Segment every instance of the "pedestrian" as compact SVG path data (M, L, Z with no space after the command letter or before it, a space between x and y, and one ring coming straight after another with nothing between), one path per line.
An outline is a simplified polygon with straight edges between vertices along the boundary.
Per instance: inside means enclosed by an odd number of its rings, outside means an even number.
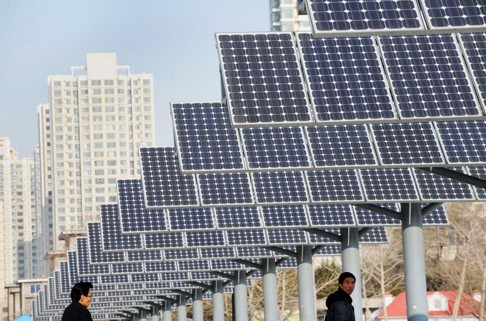
M92 283L88 282L79 282L74 285L71 291L71 297L72 303L66 307L63 313L61 321L93 321L91 314L87 308L89 307L93 294L91 290L93 287Z
M339 287L334 293L330 294L326 300L326 305L328 309L326 314L325 321L355 321L354 307L352 305L352 300L351 295L355 287L356 278L352 273L348 272L343 272L339 277L338 281Z

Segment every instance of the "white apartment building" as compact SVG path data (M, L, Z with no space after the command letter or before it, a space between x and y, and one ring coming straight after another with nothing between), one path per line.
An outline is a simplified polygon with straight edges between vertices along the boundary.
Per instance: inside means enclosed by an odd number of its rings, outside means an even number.
M129 66L117 66L116 53L93 53L86 56L86 66L72 66L70 75L52 75L48 77L49 103L38 106L43 199L45 236L49 249L55 251L62 250L63 244L57 239L60 234L84 230L88 221L99 219L99 204L116 202L116 180L125 177L140 177L138 151L140 147L154 145L154 109L153 78L151 74L131 74Z
M287 32L294 31L307 32L311 31L311 26L309 18L307 15L301 14L299 16L299 2L302 2L302 0L270 0L270 7L271 31L283 31Z

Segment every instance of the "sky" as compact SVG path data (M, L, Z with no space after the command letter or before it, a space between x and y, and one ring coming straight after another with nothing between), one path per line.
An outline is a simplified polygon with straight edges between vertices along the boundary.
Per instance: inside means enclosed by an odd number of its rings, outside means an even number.
M132 73L152 73L154 78L156 146L174 146L169 106L171 102L206 102L221 101L221 89L218 57L215 40L215 32L257 32L270 30L270 9L269 0L0 0L0 137L9 136L13 146L19 153L19 157L33 157L34 144L38 144L37 105L48 102L47 76L58 74L70 74L70 66L86 66L86 53L113 52L117 54L118 65L129 65Z

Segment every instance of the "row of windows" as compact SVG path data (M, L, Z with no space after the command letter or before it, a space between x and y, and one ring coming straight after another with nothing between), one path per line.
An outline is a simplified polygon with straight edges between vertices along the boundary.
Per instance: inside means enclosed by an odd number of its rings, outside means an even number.
M134 104L141 103L151 103L151 97L136 98L132 99L130 97L126 99L123 97L119 97L116 101L114 97L108 97L103 100L102 98L91 98L91 103L95 104L108 103L125 103L129 104L136 103ZM54 99L54 104L58 106L63 104L70 105L79 105L79 101L75 99L74 100L68 99L61 99L57 98L59 99ZM88 98L84 98L80 100L82 105L83 104L89 104L89 100Z
M86 114L92 112L97 112L95 113L101 112L114 113L117 109L119 113L123 113L128 112L130 115L133 111L133 110L141 112L141 111L148 112L152 111L152 106L148 105L142 106L137 105L135 106L118 106L118 108L114 106L91 106L93 107L83 106L81 108L81 113ZM77 115L79 111L79 107L70 108L70 105L65 107L58 107L54 109L55 114L72 114ZM50 118L46 118L46 122L50 122ZM61 118L55 117L56 121L57 121Z
M128 79L117 79L117 86L138 86L142 84L147 87L151 83L150 79L132 79L134 80ZM115 82L113 79L108 79L102 80L94 79L90 82L92 86L101 86L102 84L105 86L114 86ZM59 87L63 85L66 87L78 87L78 81L68 81L66 80L64 81L57 80L52 82L55 87ZM88 80L79 80L79 86L88 86Z
M90 91L92 95L102 95L103 93L106 95L114 95L116 91L112 88L105 88L104 90L100 89L90 89L92 90L85 89L81 89L80 92L81 96L87 96ZM132 91L134 95L140 95L141 93L150 95L151 91L150 87L146 87L141 90L137 88L132 90L130 89L118 88L116 92L120 95L132 95ZM55 89L54 92L54 96L57 97L62 96L64 91L64 96L73 96L78 97L78 91L65 90Z

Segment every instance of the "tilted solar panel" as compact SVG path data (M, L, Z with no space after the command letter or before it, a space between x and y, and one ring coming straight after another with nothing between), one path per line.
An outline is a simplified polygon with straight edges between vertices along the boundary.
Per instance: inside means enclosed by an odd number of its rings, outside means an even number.
M396 202L419 201L419 196L417 188L410 169L408 168L404 168L400 169L364 169L360 170L360 175L366 195L367 201L372 202L394 201Z
M309 198L306 186L304 173L300 171L287 171L283 172L257 172L251 173L257 204L268 204L289 203L296 204L309 202Z
M292 206L263 206L261 209L263 220L266 227L273 228L278 228L305 227L309 226L307 214L305 206Z
M102 239L103 242L102 247L105 251L130 250L142 249L143 248L141 235L137 234L121 234L122 228L121 221L117 204L102 204L100 207L101 227Z
M356 224L351 206L347 204L325 204L323 205L311 205L307 206L308 210L308 214L310 219L310 225L313 227L340 226L355 226Z
M471 185L449 178L443 176L420 170L414 169L413 173L420 187L419 191L422 200L435 202L443 200L444 201L453 200L474 201L475 199L474 193ZM466 174L465 168L455 167L449 169Z
M213 174L198 174L197 177L198 188L201 198L201 204L207 206L217 206L232 205L241 206L255 203L253 196L249 173L215 173Z
M102 246L101 224L98 222L87 222L88 238L89 262L93 264L103 262L124 262L125 260L123 252L109 252L101 251Z
M309 189L311 202L316 203L344 203L364 201L364 192L362 191L358 172L359 171L350 169L352 170L327 170L309 171L305 173L308 189Z
M444 0L420 0L426 20L431 30L432 29L439 29L454 28L455 31L460 28L475 27L484 27L486 24L486 7L483 0L456 0L452 1Z

